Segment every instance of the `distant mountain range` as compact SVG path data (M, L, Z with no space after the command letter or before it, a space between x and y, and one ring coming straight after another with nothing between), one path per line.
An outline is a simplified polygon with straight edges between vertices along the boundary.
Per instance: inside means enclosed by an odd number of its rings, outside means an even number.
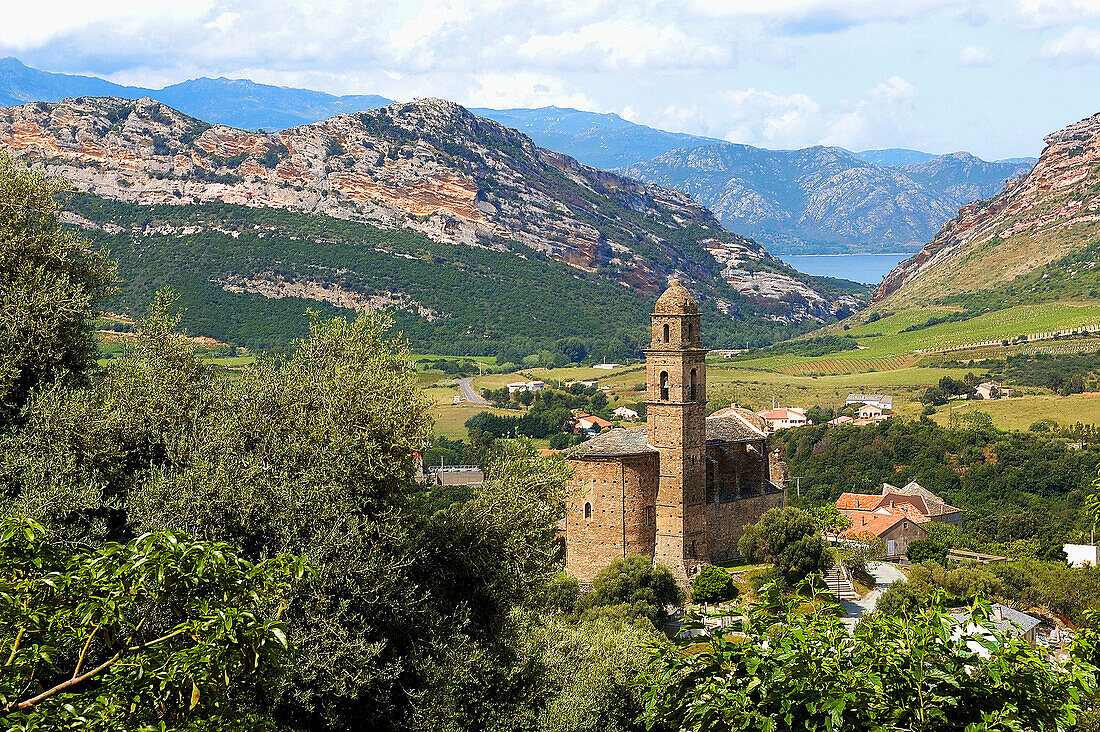
M991 196L1003 189L1006 181L1026 173L1031 167L1029 163L987 162L965 152L932 157L900 166L872 164L841 148L817 146L798 150L773 151L729 142L670 151L653 159L618 169L631 177L683 191L710 208L726 227L763 243L771 252L793 254L836 253L859 251L911 251L929 238L966 203ZM910 159L919 156L893 151L889 159Z
M775 254L801 254L879 251L914 251L965 203L997 194L1009 179L1025 174L1034 160L1028 158L986 162L964 152L940 156L908 149L852 151L822 147L775 151L634 124L617 115L548 107L536 109L475 109L470 111L525 133L540 147L561 152L593 167L618 170L629 176L685 192L713 210L723 225L733 232L756 239ZM246 80L200 78L158 89L120 86L99 78L46 72L27 67L14 58L0 59L0 105L16 105L35 101L54 102L73 97L106 96L128 99L151 98L199 119L247 130L277 130L323 120L340 113L379 109L392 101L376 95L337 96L315 91L259 84Z
M377 95L336 96L322 92L260 84L248 80L197 78L160 89L124 86L94 77L47 72L27 67L16 58L0 58L0 106L14 106L36 101L55 102L74 97L112 97L134 100L147 97L163 103L196 118L248 130L278 130L327 118L339 113L376 109L389 104L393 101Z

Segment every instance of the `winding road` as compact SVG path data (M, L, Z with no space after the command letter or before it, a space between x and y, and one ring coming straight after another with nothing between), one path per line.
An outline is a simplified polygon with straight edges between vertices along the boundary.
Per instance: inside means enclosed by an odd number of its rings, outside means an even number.
M473 377L468 377L458 380L458 384L467 402L474 405L481 406L488 406L491 404L472 388L472 381Z

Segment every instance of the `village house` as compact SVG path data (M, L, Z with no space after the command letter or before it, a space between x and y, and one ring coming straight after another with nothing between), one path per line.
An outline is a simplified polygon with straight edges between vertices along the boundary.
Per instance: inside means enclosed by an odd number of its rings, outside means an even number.
M591 582L599 571L619 557L639 553L669 567L679 583L684 584L706 564L738 558L737 544L746 525L757 522L767 509L786 506L786 470L781 461L767 450L767 423L753 412L733 406L706 417L706 350L702 347L698 306L686 289L675 281L658 300L652 318L652 346L646 350L647 425L608 431L570 450L567 456L572 475L565 516L566 572L583 583Z
M936 521L958 525L961 520L962 510L948 504L941 498L914 481L901 488L884 483L881 494L842 493L835 503L839 511L850 518L857 513L869 513L880 515L904 516L917 523Z
M879 406L871 404L868 404L861 407L858 411L858 419L865 420L869 423L884 421L889 418Z
M896 560L904 556L911 542L929 537L928 531L915 519L920 515L912 516L900 510L886 512L868 511L852 511L847 514L852 525L840 534L841 538L851 539L868 534L874 535L884 542L887 559Z
M850 393L846 400L845 406L865 405L877 407L884 412L892 411L893 407L893 397L889 395Z
M774 432L779 430L808 425L813 423L806 417L806 410L802 408L777 408L756 413L765 420L770 430Z
M625 407L619 407L614 410L612 414L617 418L628 421L637 421L640 415L635 410Z
M1095 545L1063 544L1063 550L1067 557L1067 563L1072 566L1076 567L1093 566L1100 566L1100 548Z
M520 392L533 392L540 391L546 388L545 382L541 380L534 380L526 382L513 382L506 385L510 394Z
M585 432L590 436L595 436L605 429L612 427L612 423L597 416L582 414L575 414L576 424L574 430L575 433Z
M976 397L984 400L1003 398L1012 396L1014 390L1004 387L998 383L990 381L979 384L975 389L975 393Z
M992 603L990 620L992 625L1005 636L1020 636L1033 646L1037 644L1036 629L1043 623L1041 619L999 603ZM979 631L979 627L975 624L970 622L970 615L965 609L951 610L951 615L961 626L957 632L956 637L960 637L960 633L972 634ZM974 644L973 649L981 655L988 657L988 650L979 644Z

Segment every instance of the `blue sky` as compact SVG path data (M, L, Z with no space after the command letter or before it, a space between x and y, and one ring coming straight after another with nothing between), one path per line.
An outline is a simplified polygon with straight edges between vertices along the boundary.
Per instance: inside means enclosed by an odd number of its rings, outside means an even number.
M1039 154L1045 134L1100 110L1100 0L684 0L680 2L583 0L431 0L411 2L196 0L150 3L146 0L25 3L8 10L0 31L0 52L46 70L103 76L117 82L157 87L197 76L226 76L341 93L374 93L400 100L437 95L471 106L520 107L556 105L619 114L635 122L773 148L835 143L849 148L912 147L938 153L966 149L988 159Z

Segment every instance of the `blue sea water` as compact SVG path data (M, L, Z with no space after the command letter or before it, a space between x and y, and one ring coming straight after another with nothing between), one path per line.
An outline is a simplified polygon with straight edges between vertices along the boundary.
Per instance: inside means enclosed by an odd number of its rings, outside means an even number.
M842 278L875 286L900 262L912 256L910 253L806 255L779 255L781 260L800 271L812 275Z

